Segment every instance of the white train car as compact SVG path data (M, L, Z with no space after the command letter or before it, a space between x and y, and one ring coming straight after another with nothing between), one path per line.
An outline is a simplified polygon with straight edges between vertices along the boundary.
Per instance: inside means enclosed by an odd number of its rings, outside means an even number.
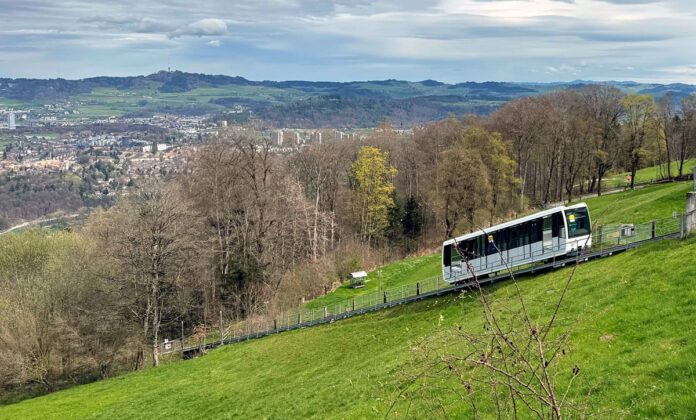
M574 254L592 245L591 240L592 231L589 211L585 203L570 206L563 206L543 211L453 239L444 242L442 250L442 270L444 280L450 283L460 282L478 276L499 272L510 268Z

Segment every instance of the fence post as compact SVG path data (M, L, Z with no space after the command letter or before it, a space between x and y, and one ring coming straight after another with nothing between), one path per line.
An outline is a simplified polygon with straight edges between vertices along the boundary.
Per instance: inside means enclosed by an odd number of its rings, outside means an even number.
M696 191L687 193L687 199L685 217L685 235L688 235L692 230L696 229ZM695 183L696 181L696 168L695 166L694 171Z
M222 313L223 315L222 309L220 309L219 314L219 318L220 338L220 344L221 346L224 345L224 333L223 322Z
M328 314L328 310L326 306L324 307L324 311L323 315L324 319L327 318Z
M277 319L274 319L273 322L273 327L276 332L278 330L277 323Z
M355 298L353 298L352 301L352 311L355 311Z
M298 325L301 324L301 312L298 312L298 318L297 323Z
M181 321L181 333L180 340L181 354L182 360L184 357L184 321Z
M420 287L420 282L417 282L416 285L416 295L418 296L420 295L421 285Z
M651 237L654 239L656 236L656 221L652 221L651 226Z
M387 296L387 292L385 290L384 292L383 299L383 303L386 304L388 300Z

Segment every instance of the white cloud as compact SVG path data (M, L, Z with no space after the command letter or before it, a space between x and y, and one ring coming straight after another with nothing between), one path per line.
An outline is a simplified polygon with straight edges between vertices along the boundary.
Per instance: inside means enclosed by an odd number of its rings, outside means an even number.
M187 35L192 36L217 36L224 35L229 31L226 23L224 20L215 18L205 18L207 19L202 19L181 27L170 34L171 37L178 37Z
M578 66L570 64L562 64L555 66L546 66L545 69L546 73L552 75L567 75L578 76L582 74L582 68L587 66L582 64Z
M173 0L32 0L5 3L0 18L0 74L74 77L90 75L155 71L170 59L180 68L206 72L239 72L248 78L347 80L379 78L441 79L445 81L480 80L545 80L622 78L692 80L690 52L696 44L696 2L689 0L439 0L432 2L411 0L235 0L233 8L227 0L211 0L195 3ZM26 63L2 59L20 51L33 53L37 59ZM229 47L200 49L201 44L210 47Z
M686 76L692 79L696 76L696 64L691 65L675 66L671 67L661 68L660 71L673 75Z

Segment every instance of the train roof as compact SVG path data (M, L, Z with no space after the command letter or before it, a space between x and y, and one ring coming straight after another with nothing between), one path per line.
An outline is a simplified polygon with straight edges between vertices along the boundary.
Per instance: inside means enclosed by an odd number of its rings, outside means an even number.
M514 226L559 212L568 209L582 208L588 206L583 202L569 206L560 206L538 212L500 224L486 228L480 229L474 232L451 239L444 242L443 245L447 245L466 240L497 231L506 228Z

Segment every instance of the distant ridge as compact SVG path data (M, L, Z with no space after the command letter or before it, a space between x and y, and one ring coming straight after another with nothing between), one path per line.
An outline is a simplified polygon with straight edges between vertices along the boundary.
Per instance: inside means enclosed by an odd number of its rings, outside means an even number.
M521 97L532 96L552 91L598 84L609 84L627 93L642 93L660 97L670 93L676 105L684 97L696 93L696 86L679 83L671 84L641 83L630 81L595 81L577 80L570 82L537 83L531 82L470 81L451 84L434 80L410 81L392 79L342 82L290 80L286 81L253 81L240 76L215 75L177 71L161 71L148 75L121 77L98 76L78 80L54 79L18 79L0 78L0 97L33 105L70 100L76 97L84 98L99 88L129 92L130 97L141 97L137 104L97 103L103 98L90 98L89 102L107 109L112 105L116 115L146 116L161 113L189 115L219 115L234 109L236 121L242 122L251 118L263 120L272 125L290 127L340 127L373 126L386 118L398 126L408 126L446 117L450 112L459 115L470 113L490 114L509 101ZM172 99L181 94L187 94L185 101ZM162 95L153 100L153 95Z
M291 80L283 81L253 81L240 76L217 75L164 70L145 76L129 76L123 77L101 76L79 79L68 79L58 78L52 79L0 78L0 95L7 98L20 100L47 99L59 99L87 92L97 88L114 88L123 90L143 88L148 81L161 83L157 90L168 93L187 92L197 88L229 86L254 86L280 88L296 88L312 90L323 89L339 89L348 90L361 87L369 90L369 86L421 86L425 88L445 87L449 89L463 88L504 93L539 93L534 87L568 87L576 85L608 84L618 87L631 88L642 87L641 91L647 93L657 93L669 91L688 94L696 91L696 86L682 83L665 84L651 83L640 83L632 81L608 81L576 80L569 82L508 82L492 81L478 82L468 81L450 84L431 79L415 82L394 79L344 82Z

